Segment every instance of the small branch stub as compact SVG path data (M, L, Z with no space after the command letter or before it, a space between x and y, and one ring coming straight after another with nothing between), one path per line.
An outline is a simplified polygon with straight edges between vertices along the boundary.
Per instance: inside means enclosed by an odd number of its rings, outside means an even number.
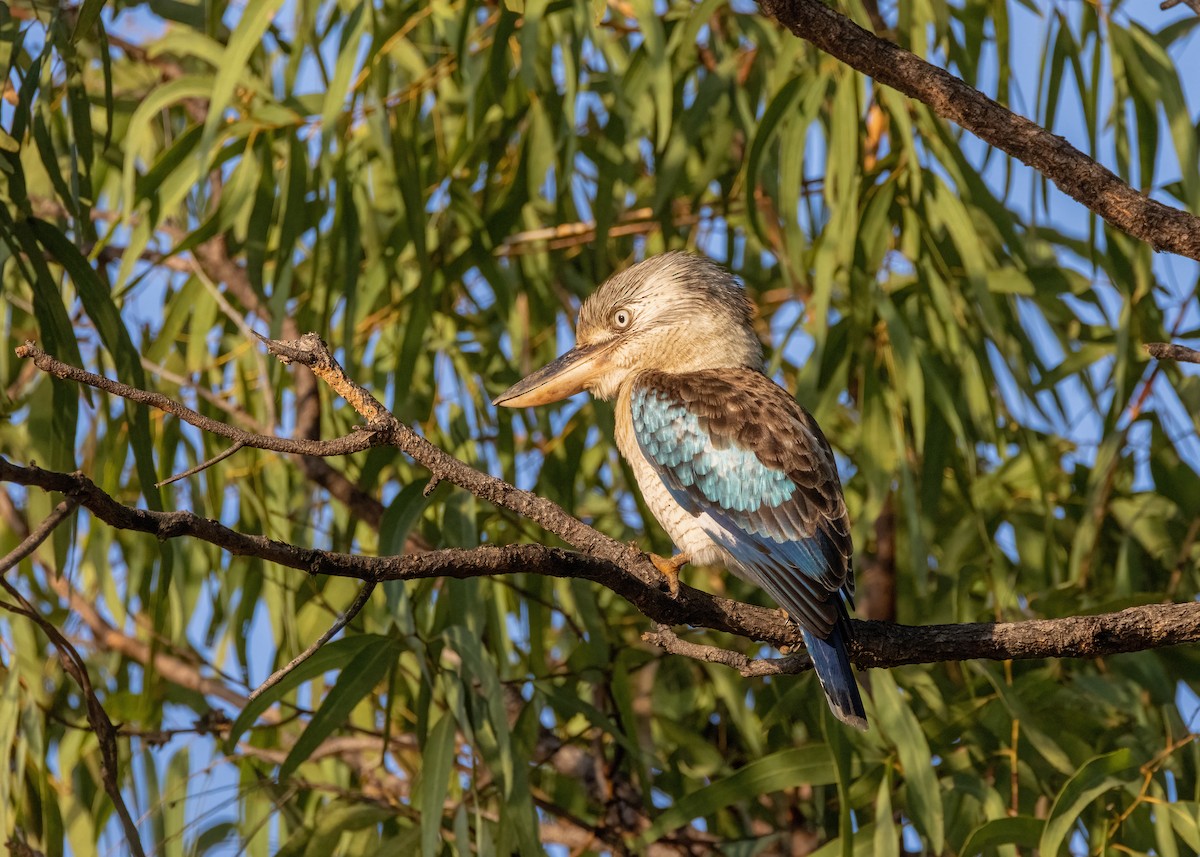
M1160 4L1160 10L1167 11L1183 2L1186 5L1194 12L1200 16L1200 0L1164 0Z
M1200 363L1200 351L1189 347L1170 343L1163 343L1147 343L1144 347L1151 356L1159 360L1170 360L1178 362Z
M368 390L351 379L333 356L327 344L316 333L310 332L295 340L273 340L258 336L269 352L285 364L298 363L308 368L365 419L369 427L388 428L396 425L397 421L390 411L374 398Z

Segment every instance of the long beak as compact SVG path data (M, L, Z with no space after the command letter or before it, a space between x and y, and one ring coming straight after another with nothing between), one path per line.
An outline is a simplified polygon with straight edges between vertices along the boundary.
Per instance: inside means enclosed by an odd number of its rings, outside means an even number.
M561 400L583 391L590 381L607 369L607 343L598 343L574 348L517 383L493 400L494 405L514 408L541 405Z

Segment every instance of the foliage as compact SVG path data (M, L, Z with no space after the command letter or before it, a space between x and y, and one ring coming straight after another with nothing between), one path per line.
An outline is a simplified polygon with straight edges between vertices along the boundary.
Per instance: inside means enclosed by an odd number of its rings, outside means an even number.
M264 357L249 332L320 331L350 373L445 451L553 499L611 535L668 551L613 447L611 409L589 401L513 415L489 407L490 397L561 350L576 302L630 260L670 247L699 248L732 267L756 301L773 371L815 415L841 455L861 565L895 580L895 617L910 624L1067 616L1198 594L1200 501L1191 416L1200 411L1196 377L1148 365L1141 343L1192 335L1196 266L1172 289L1159 284L1152 250L1086 217L916 103L823 56L741 3L394 3L85 3L0 7L0 61L7 70L0 142L0 266L6 338L185 400L204 414L261 430L335 437L353 428L354 412ZM210 708L237 719L249 690L315 640L355 597L352 581L304 576L188 542L155 543L84 517L8 577L78 644L110 717L125 729L120 770L125 796L153 853L530 853L553 841L585 853L722 844L727 853L895 853L919 840L927 853L1200 851L1200 750L1175 698L1200 689L1200 654L1192 647L1104 659L916 666L866 676L872 732L855 735L829 721L812 676L746 680L724 667L663 654L638 640L648 623L616 594L583 581L529 576L384 585L341 637L274 689L225 737ZM319 465L249 450L162 490L153 483L220 453L224 443L152 413L37 375L7 348L0 352L0 455L87 474L118 500L151 508L187 508L244 532L362 554L542 538L530 525L443 486L425 500L426 472L384 449ZM1018 4L840 2L843 11L1018 108L1017 83L1036 83L1036 119L1052 129L1079 114L1077 140L1140 189L1200 212L1200 165L1181 72L1195 15L1147 28L1118 3L1040 9L1046 41L1036 76L1022 68ZM123 853L81 696L32 622L2 618L0 833L48 854ZM58 498L6 488L0 552L46 516ZM694 585L760 601L728 576L692 571ZM754 643L708 634L710 642L755 653Z

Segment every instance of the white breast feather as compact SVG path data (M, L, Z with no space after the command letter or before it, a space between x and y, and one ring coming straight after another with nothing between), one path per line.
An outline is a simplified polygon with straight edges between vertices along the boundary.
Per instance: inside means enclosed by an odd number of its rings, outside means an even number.
M695 565L719 565L728 567L736 573L737 569L728 562L728 555L709 537L708 532L721 532L719 525L706 513L700 516L693 516L672 498L667 488L641 450L633 430L631 414L627 400L618 401L616 435L619 450L631 466L647 506L678 548L689 555L691 563Z

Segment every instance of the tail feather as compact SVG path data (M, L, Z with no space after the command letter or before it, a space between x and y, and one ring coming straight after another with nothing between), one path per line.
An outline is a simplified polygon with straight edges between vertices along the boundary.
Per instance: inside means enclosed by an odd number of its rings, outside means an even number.
M861 696L848 655L846 640L846 630L843 623L839 621L827 639L822 640L807 630L803 630L803 638L813 662L815 671L831 709L837 718L855 728L866 731L868 726Z

